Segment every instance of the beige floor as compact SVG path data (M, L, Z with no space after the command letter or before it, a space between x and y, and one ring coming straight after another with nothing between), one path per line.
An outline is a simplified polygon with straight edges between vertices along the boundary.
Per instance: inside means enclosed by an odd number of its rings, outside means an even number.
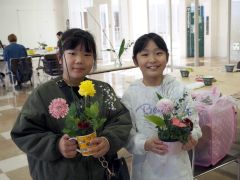
M22 90L15 95L11 93L11 88L7 86L7 90L0 86L0 180L30 180L31 178L29 174L26 157L15 145L10 138L9 133L16 118L20 110L26 99L31 92L32 88L28 83ZM205 65L202 67L194 68L194 72L191 73L189 78L182 79L180 76L179 70L170 71L168 68L165 73L169 73L175 76L181 81L186 84L194 83L196 75L213 75L217 80L217 82L213 84L221 90L223 94L230 95L240 92L239 84L240 80L240 73L226 73L223 66L226 62L225 60L211 59L201 59L201 65ZM121 96L130 83L136 79L141 77L141 72L136 68L126 70L116 71L105 73L90 75L91 78L102 80L111 84L114 88L118 96ZM236 162L224 167L197 178L200 180L232 180L237 179L237 166ZM240 149L239 136L238 141L232 148L231 153L236 154L240 154ZM126 151L122 150L120 154L126 157L129 165L131 164L131 156ZM191 60L182 60L182 65L192 65L194 60L190 59ZM34 82L35 86L40 82L38 77L35 72ZM40 78L42 82L43 77L41 73ZM209 89L212 87L205 87L204 89ZM100 63L100 68L103 67Z

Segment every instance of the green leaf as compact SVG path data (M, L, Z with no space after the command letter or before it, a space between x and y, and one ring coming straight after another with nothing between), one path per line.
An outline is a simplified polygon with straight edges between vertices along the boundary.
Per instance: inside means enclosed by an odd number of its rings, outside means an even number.
M92 106L88 107L85 108L85 112L86 116L90 118L91 119L96 119L99 113L99 106L98 102L96 102L92 104L90 105Z
M125 39L123 39L120 46L118 56L119 60L120 59L124 51L125 45Z
M107 49L104 51L110 51L115 52L115 50L113 49Z
M96 102L92 104L91 103L90 110L91 112L95 114L98 114L99 112L99 104L100 103Z
M76 107L74 103L72 103L69 108L68 116L71 116L75 117L76 115L77 108Z
M155 124L159 127L161 127L165 126L165 124L164 119L158 116L154 115L146 115L145 118L151 122Z
M67 134L71 137L72 137L76 136L76 132L75 131L70 129L64 128L63 131L63 133Z
M156 92L158 99L161 100L163 98L160 94Z
M186 71L193 72L193 68L188 67L188 68L185 69L188 70Z
M96 130L102 126L106 120L106 118L95 118L97 119L92 119L93 129Z

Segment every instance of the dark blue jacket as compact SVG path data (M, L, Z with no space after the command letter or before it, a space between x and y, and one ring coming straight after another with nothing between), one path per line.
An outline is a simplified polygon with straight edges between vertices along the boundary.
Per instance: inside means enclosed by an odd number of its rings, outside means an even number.
M25 57L27 56L27 52L24 46L16 43L12 43L6 47L5 48L3 52L4 60L8 63L8 67L10 67L10 59L12 58L16 58Z

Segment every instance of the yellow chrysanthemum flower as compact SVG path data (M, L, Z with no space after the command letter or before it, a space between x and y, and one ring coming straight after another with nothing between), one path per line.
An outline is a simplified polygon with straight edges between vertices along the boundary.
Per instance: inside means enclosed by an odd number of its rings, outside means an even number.
M92 81L88 80L84 80L86 81L81 82L79 87L79 91L78 91L81 96L86 96L84 97L89 96L95 96L93 95L97 92L96 91L94 87L94 83L93 85Z

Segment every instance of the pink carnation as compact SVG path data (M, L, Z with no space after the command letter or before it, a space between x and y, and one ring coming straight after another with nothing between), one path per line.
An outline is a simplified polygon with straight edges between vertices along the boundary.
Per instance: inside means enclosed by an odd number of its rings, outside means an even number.
M177 118L172 118L171 122L172 124L173 125L181 128L186 127L188 126L182 122L182 121Z
M156 107L162 114L166 115L171 114L172 110L173 112L174 105L172 101L168 99L164 98L160 100L159 100L156 105Z
M67 114L69 110L68 104L67 104L66 100L61 98L56 98L58 99L53 99L49 106L49 112L53 117L57 119L62 118L64 118Z

